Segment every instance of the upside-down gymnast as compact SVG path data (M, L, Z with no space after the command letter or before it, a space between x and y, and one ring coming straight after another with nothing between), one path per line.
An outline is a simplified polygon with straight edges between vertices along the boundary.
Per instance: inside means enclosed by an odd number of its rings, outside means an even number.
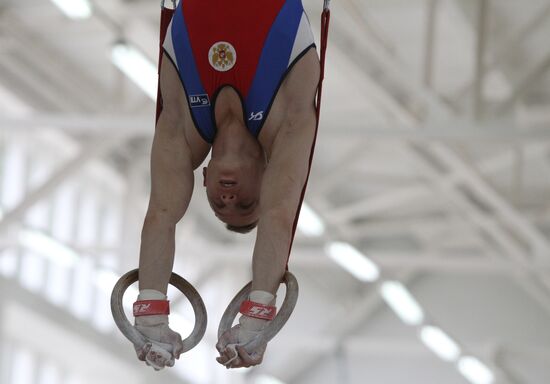
M216 360L229 368L248 367L262 363L266 343L253 351L242 347L256 337L267 325L274 308L276 291L285 272L295 219L309 171L309 163L317 122L314 100L320 77L319 61L310 25L300 0L182 0L177 7L164 40L160 72L162 111L156 125L151 154L151 195L141 237L138 300L164 301L174 261L176 225L186 212L194 186L194 173L211 151L211 159L203 171L204 185L209 203L214 213L230 230L243 233L258 227L252 261L253 281L249 300L259 305L268 316L258 316L258 311L244 311L237 324L221 337L216 346L220 355ZM145 311L135 317L135 327L154 343L136 351L138 358L157 369L172 365L182 351L182 338L169 327L165 308L158 311Z

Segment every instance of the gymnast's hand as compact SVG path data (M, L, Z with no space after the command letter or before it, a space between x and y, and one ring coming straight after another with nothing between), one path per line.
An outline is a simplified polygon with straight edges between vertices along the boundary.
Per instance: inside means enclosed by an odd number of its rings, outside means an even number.
M240 318L240 323L224 333L216 344L216 348L221 355L216 359L220 364L224 365L228 368L250 367L256 365L261 364L267 343L262 337L260 331L253 331L245 329L242 324L244 315ZM258 320L265 323L265 320ZM252 320L258 319L248 318Z
M234 326L223 334L216 345L216 348L221 355L215 360L229 368L251 367L262 363L264 354L267 346L267 341L263 338L263 331L271 321L263 319L248 316L244 313L239 319L239 324ZM253 291L250 295L250 300L262 304L267 305L274 304L275 296L270 293L262 291Z
M135 328L150 341L141 348L135 347L138 359L145 362L148 366L152 366L155 370L159 370L165 367L172 367L183 351L183 344L181 336L176 332L169 328L168 314L136 315L136 307L134 304ZM138 302L143 300L166 301L166 296L159 291L147 290L142 290L138 298Z

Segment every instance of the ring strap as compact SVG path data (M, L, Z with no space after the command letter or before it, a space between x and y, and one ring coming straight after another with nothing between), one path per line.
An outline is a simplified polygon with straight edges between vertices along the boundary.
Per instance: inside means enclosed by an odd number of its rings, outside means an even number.
M169 301L165 300L141 300L137 301L133 304L133 313L135 317L141 316L158 315L170 315Z
M240 313L246 316L266 320L273 320L276 314L276 307L262 304L248 300L242 302L240 309Z

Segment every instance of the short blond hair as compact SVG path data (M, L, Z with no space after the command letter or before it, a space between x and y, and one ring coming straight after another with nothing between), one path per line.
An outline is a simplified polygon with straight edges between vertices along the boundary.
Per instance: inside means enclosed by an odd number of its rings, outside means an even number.
M230 231L243 234L249 233L251 231L257 226L258 222L258 220L256 220L256 221L250 224L245 225L241 226L235 226L228 224L226 224L226 228Z

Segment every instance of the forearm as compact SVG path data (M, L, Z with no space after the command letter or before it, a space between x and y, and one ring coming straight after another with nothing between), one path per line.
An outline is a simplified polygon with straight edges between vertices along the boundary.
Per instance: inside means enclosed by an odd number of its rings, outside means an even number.
M193 183L192 179L193 175L191 170L190 175L181 181L188 181L179 188L181 193L174 193L174 197L178 200L160 207L158 204L152 201L149 206L144 222L141 238L141 242L139 266L139 289L153 289L162 292L166 294L167 288L173 267L175 252L175 232L177 222L182 218L185 213L191 198Z
M274 294L279 286L286 269L292 237L293 226L308 172L308 152L293 147L292 155L282 155L269 164L264 177L261 200L260 199L261 211L253 257L253 278L252 289L267 291ZM289 144L286 148L292 148Z
M262 184L260 203L260 218L253 258L253 289L262 290L275 293L285 272L291 243L293 226L309 170L309 157L314 135L316 121L314 109L307 108L298 116L293 118L282 127L275 141L271 157L265 172Z
M292 228L295 212L291 207L286 207L285 209L269 212L262 216L258 224L257 237L253 255L253 273L252 290L260 290L269 292L275 294L280 284L282 278L285 272L292 233Z
M156 129L151 156L151 194L141 236L141 242L139 268L139 289L152 289L166 293L167 288L174 262L175 242L175 233L176 225L184 215L191 199L194 183L194 178L190 152L179 128L162 114Z
M175 224L166 218L154 213L146 215L141 236L141 243L139 265L139 289L153 289L162 292L166 294L168 284L173 267L175 248Z

